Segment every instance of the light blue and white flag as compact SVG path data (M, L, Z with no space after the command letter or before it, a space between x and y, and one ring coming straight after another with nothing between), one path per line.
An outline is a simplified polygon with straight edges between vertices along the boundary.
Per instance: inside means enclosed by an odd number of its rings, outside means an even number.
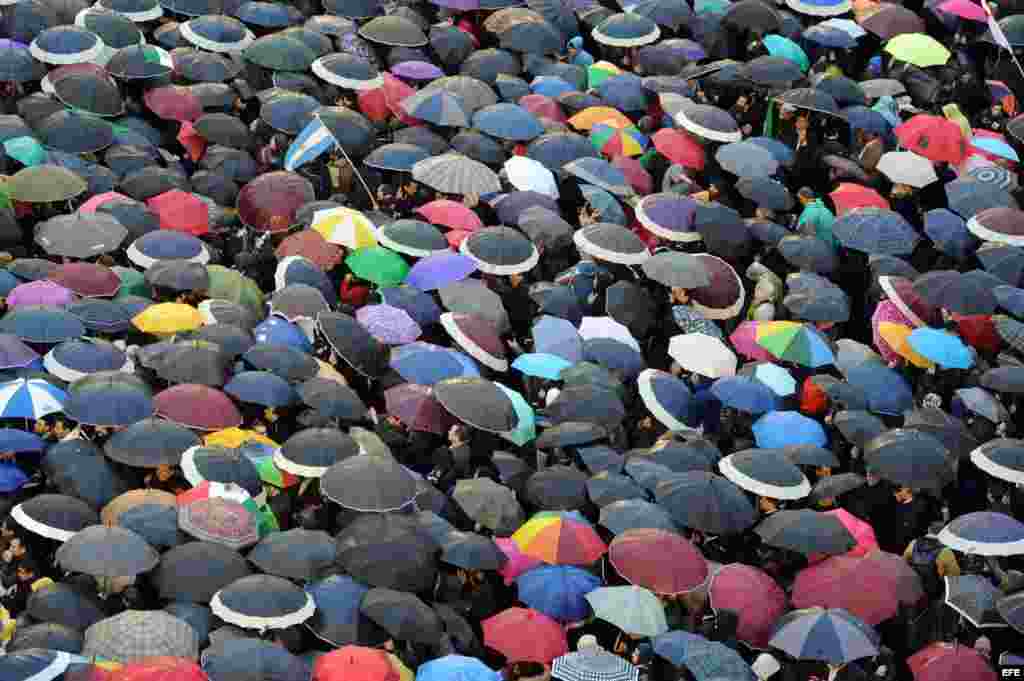
M286 154L284 168L289 171L293 171L298 167L313 160L332 147L337 145L337 141L319 117L314 117L302 131L289 148Z

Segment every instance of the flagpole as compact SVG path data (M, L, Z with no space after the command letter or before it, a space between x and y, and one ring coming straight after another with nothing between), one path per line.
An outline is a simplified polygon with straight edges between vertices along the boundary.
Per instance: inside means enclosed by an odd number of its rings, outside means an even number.
M1021 64L1006 36L997 22L992 12L987 0L980 0L988 19L989 29L997 45L1001 48L1005 48L1009 53L1012 60L1023 78L1024 78L1024 68Z
M368 195L375 210L380 210L375 197L362 175L358 170L356 166L352 161L343 147L335 137L336 148L341 151L345 158L352 168Z

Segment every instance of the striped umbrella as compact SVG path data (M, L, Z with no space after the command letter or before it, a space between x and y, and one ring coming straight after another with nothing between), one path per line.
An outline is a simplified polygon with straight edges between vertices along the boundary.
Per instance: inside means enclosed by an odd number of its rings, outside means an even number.
M638 156L643 154L648 143L648 139L634 125L622 125L621 121L611 120L606 122L597 123L591 129L590 139L594 147L602 153L610 157L614 157L622 155L631 156Z
M458 96L444 90L438 89L431 90L427 89L410 96L403 100L400 105L408 115L420 120L429 122L440 126L467 127L471 124L464 101Z
M15 418L38 419L50 414L63 411L63 403L67 396L65 392L41 379L27 379L23 378L0 384L0 418Z
M423 183L439 192L451 194L487 194L501 191L501 184L497 174L485 165L460 154L448 153L419 161L413 166L412 173L413 179Z

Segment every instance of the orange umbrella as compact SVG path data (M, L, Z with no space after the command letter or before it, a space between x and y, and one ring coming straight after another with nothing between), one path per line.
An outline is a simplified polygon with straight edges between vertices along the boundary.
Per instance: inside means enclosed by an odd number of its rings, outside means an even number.
M934 367L934 363L918 353L909 345L908 338L913 331L912 327L892 322L881 322L878 326L878 332L888 345L899 355L914 365L920 368L929 368Z
M596 106L587 108L573 116L569 120L570 125L581 130L589 130L594 124L599 123L611 122L626 126L633 125L633 122L623 114L614 108L603 106Z

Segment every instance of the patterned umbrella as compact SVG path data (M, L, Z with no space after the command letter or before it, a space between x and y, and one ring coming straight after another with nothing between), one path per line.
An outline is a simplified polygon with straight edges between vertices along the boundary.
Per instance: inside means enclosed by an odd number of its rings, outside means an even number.
M128 610L119 614L96 623L86 630L83 655L128 662L154 657L174 657L197 660L199 643L198 638L191 626L181 619L159 610Z
M422 329L404 310L387 305L372 305L360 308L355 315L358 320L379 342L391 345L402 345L416 341L422 334Z
M486 194L501 191L501 186L497 175L485 165L460 154L449 153L419 161L413 166L412 173L414 179L425 184L442 193L455 194Z

